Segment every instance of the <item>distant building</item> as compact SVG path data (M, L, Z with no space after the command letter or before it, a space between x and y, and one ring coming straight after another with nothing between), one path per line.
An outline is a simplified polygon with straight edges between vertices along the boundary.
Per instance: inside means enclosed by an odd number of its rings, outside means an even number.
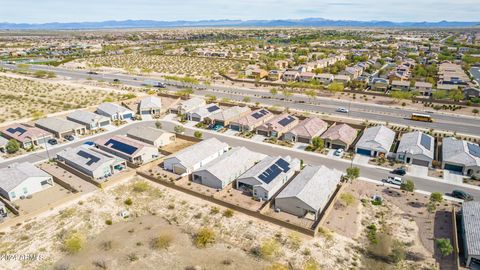
M127 133L127 137L137 140L156 147L162 147L171 143L175 141L176 135L172 133L163 131L163 130L145 126L137 126L129 129Z
M119 120L124 120L133 118L136 114L134 112L126 108L115 103L101 103L97 108L96 113L102 115L109 117L112 121Z
M141 115L159 115L161 112L162 106L161 99L158 97L150 96L140 100L138 106L138 110L140 114Z
M83 125L89 130L96 130L96 129L105 127L111 124L111 120L108 117L97 114L91 112L78 110L71 113L67 115L67 120Z
M22 148L27 149L31 147L35 147L42 146L46 144L48 140L53 138L53 134L39 128L30 126L23 124L11 124L1 128L0 133L7 139L13 139L19 142Z

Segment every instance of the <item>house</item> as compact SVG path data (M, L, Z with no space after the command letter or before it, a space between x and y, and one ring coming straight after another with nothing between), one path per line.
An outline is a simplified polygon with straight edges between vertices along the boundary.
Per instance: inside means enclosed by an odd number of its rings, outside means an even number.
M0 222L3 218L7 217L7 210L4 203L1 200L0 203Z
M48 132L53 134L56 138L62 138L69 135L75 136L82 135L86 133L86 128L85 126L72 121L67 120L59 118L51 117L47 117L49 118L44 118L40 119L35 122L35 126Z
M389 82L387 79L381 78L372 78L370 82L371 89L375 91L378 91L383 92L387 91L389 86Z
M422 82L416 81L414 87L415 91L419 92L421 95L426 96L431 96L433 91L432 89L433 87L431 83L426 82Z
M396 133L390 129L385 126L380 125L374 127L366 128L360 138L356 144L355 148L355 152L359 154L376 157L377 156L381 156L386 157L390 150L395 139Z
M285 71L282 76L282 80L285 82L289 82L296 81L299 75L299 72L295 70L290 70L292 71Z
M334 77L334 81L336 82L343 83L345 85L352 80L351 79L349 76L345 75L335 75Z
M410 82L408 81L393 80L391 84L391 88L392 90L403 91L409 91L410 89Z
M9 141L9 140L1 136L0 137L0 152L6 153L6 148Z
M290 115L286 112L275 117L261 126L257 127L256 132L258 134L269 137L273 137L280 138L283 134L291 129L297 125L299 121L297 117Z
M468 99L479 98L480 96L480 90L479 88L467 87L465 88L464 88L462 92L463 92L465 98Z
M145 126L137 126L128 130L126 135L130 138L137 140L156 147L162 147L171 143L175 141L176 135L172 133L163 131L163 130L151 127Z
M297 78L299 82L309 82L313 80L315 75L314 73L308 72L303 72L299 74Z
M280 71L276 70L271 70L268 72L268 76L267 79L271 81L276 81L280 79L282 75L282 73Z
M170 113L175 113L181 115L185 114L194 110L198 108L206 105L206 101L202 98L195 97L184 101L182 101L175 107L170 109Z
M465 262L465 266L470 269L478 269L478 266L480 266L480 201L469 201L462 203L461 216L461 222L460 229L463 245L464 254Z
M476 178L480 178L480 145L472 143L464 140L460 140L453 137L443 138L442 147L442 168L447 170L461 173L464 175L472 176Z
M237 179L236 184L236 188L242 190L251 195L258 200L262 200L269 201L281 188L295 173L295 172L300 170L300 160L289 156L281 157L267 156Z
M430 167L434 158L434 138L429 135L419 131L413 131L415 132L405 133L401 138L397 151L396 160L409 164L413 164L423 166Z
M334 169L330 169L324 166L316 166L308 165L276 196L274 206L278 210L300 217L308 218L312 220L316 220L320 217L320 213L324 210L338 186L342 177L342 172Z
M136 114L134 112L124 107L114 103L101 103L97 108L96 113L110 118L112 121L119 120L125 120L133 118Z
M216 113L221 111L221 108L216 104L212 103L200 107L192 111L187 113L187 119L191 121L202 122L208 117Z
M236 147L199 168L192 173L192 181L216 189L222 189L233 181L265 157L265 155L251 151L244 147Z
M23 124L18 124L14 123L3 127L0 131L5 138L11 140L9 139L14 139L20 143L22 148L27 149L33 147L41 146L46 144L48 140L53 138L53 134L50 133L41 129Z
M329 84L334 81L334 75L328 73L325 73L321 74L316 74L313 78L323 84Z
M437 89L445 89L451 87L455 87L462 88L467 86L470 81L470 79L463 69L461 65L445 61L440 64L438 68L438 78Z
M256 110L244 116L230 122L230 128L234 130L242 132L247 131L252 131L258 127L259 126L264 124L268 121L272 119L275 115L266 109L261 108L261 109Z
M158 97L150 96L140 100L138 104L138 112L142 115L159 115L161 112L162 106L161 99Z
M334 124L325 132L321 136L325 143L325 147L336 149L340 149L348 150L353 142L354 142L357 136L357 130L353 128L346 124L342 124L338 125Z
M284 134L284 140L294 142L298 142L311 144L313 138L319 136L326 131L328 127L328 123L327 123L318 117L311 117L306 119L305 119L292 129Z
M101 138L95 141L95 145L100 149L104 151L115 155L126 160L131 164L136 165L141 165L153 160L159 157L159 153L157 147L141 142L125 136L119 135L115 135L110 137Z
M202 141L196 144L181 150L170 156L164 160L164 169L175 173L180 175L189 174L203 166L227 152L229 148L228 144L222 142L215 138L210 138L210 139Z
M54 184L52 176L30 163L27 162L23 163L14 163L7 167L0 169L0 195L9 200L12 201L29 196L53 186Z
M77 110L67 115L67 120L83 125L88 129L86 130L95 130L101 128L102 128L111 124L111 120L108 117L90 112L86 111Z
M126 161L113 155L95 148L88 148L81 146L74 148L68 148L57 153L57 160L64 163L74 169L96 180L103 179L123 170L126 168Z
M251 69L247 69L245 72L246 77L252 79L262 79L268 76L268 72L266 70L258 68L255 68Z
M245 116L251 113L251 109L249 107L245 106L241 107L242 106L233 106L215 113L210 116L206 117L206 122L217 125L221 125L223 127L229 126L230 123L235 120Z

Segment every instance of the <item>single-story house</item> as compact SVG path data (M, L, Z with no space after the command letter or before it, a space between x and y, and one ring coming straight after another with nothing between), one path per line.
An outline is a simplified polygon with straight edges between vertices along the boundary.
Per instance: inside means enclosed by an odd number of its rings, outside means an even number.
M285 133L290 130L294 127L299 123L299 119L296 117L287 113L283 113L275 117L261 126L257 127L256 132L258 134L269 137L274 137L279 138Z
M336 82L343 83L344 85L351 81L351 77L346 75L335 75L334 77L334 81Z
M319 136L326 131L328 127L328 123L327 123L318 117L311 117L305 119L292 129L284 134L284 140L288 141L306 143L311 144L313 138Z
M187 113L187 119L191 121L202 122L208 117L212 115L221 111L221 109L217 104L211 103L198 108L192 111Z
M48 132L52 133L55 137L60 138L64 137L68 135L74 135L72 136L82 135L86 133L86 128L85 126L72 121L54 117L44 118L40 119L35 122L35 126Z
M140 115L159 115L161 112L162 106L161 99L158 97L151 96L143 98L139 101L138 106L138 110Z
M268 121L272 119L275 115L266 109L262 108L261 108L235 120L231 121L230 126L231 129L236 130L241 132L246 131L252 131L258 127L259 126L264 124Z
M389 82L387 79L383 78L372 78L370 82L370 86L372 90L377 91L385 92L388 88L389 86Z
M129 129L127 133L127 137L152 145L156 147L162 147L171 143L175 141L176 135L172 133L161 130L156 128L144 126L137 126Z
M390 150L395 139L396 133L392 130L385 126L380 125L374 127L366 128L360 138L356 144L355 148L355 152L359 154L376 157L380 155L386 157Z
M336 149L342 148L340 149L348 150L353 142L354 142L357 136L357 130L353 128L346 124L342 124L338 125L334 124L325 132L321 136L325 143L325 147Z
M96 148L88 148L81 146L74 148L68 148L58 153L57 154L57 159L76 170L77 170L95 179L103 179L123 170L126 168L126 161L113 155L100 150Z
M465 262L465 267L473 269L477 269L480 265L480 201L469 201L462 204L461 215L461 224L460 228L463 241L463 245ZM470 268L474 266L478 267L476 268Z
M268 72L268 76L267 79L271 81L276 81L280 79L282 74L280 71L276 70L271 70Z
M135 115L135 113L129 109L115 103L101 103L97 108L96 113L105 116L109 117L112 121L119 120L124 120L133 118Z
M185 114L194 110L198 108L206 105L206 101L202 98L196 97L194 97L180 102L179 101L178 105L173 108L169 109L171 113L175 113L181 115Z
M180 175L189 174L210 162L220 156L227 152L229 148L228 144L222 142L215 138L209 138L211 139L204 140L200 142L175 153L164 160L164 169L175 173Z
M432 90L433 86L431 83L425 82L416 81L414 87L415 91L418 91L421 95L426 96L431 96L432 94L433 88Z
M267 156L238 178L236 182L236 188L248 193L258 200L262 200L269 201L281 188L295 173L295 172L300 170L300 160L289 156L281 157Z
M330 169L324 166L317 166L307 165L278 195L275 199L275 209L300 217L305 217L313 220L317 220L335 192L341 180L342 172L335 169Z
M1 136L0 137L0 152L1 152L5 153L6 151L6 147L9 141L9 140Z
M7 167L0 169L0 195L9 200L14 201L44 190L54 185L53 177L30 163L25 162L23 163L14 163Z
M211 115L206 118L206 121L216 125L227 126L233 121L247 115L251 113L251 109L250 108L246 106L242 107L238 106L233 106L215 113Z
M315 73L309 72L303 72L299 74L297 79L298 79L299 82L309 82L313 80L315 76Z
M83 125L89 130L94 130L107 126L111 124L111 120L108 117L87 111L83 111L79 110L71 113L66 116L67 120L78 123Z
M409 164L412 164L430 167L434 158L434 138L429 135L419 131L413 131L415 132L406 133L402 135L397 151L396 160Z
M244 147L238 147L234 148L203 166L192 173L192 181L216 189L222 189L233 181L265 157L266 155L251 151Z
M477 144L469 142L464 140L460 140L453 137L443 138L442 149L442 168L448 170L462 173L462 174L475 177L480 179L480 146Z
M53 134L39 128L22 124L18 124L14 123L7 126L3 127L0 131L5 138L9 139L13 139L17 141L21 144L22 148L27 149L33 147L40 146L46 144L48 140L53 138Z
M410 83L409 81L393 80L391 84L391 88L392 90L405 91L409 91L410 89Z
M116 136L101 138L95 141L95 145L102 150L115 155L126 160L132 164L137 165L144 164L155 159L159 156L158 148L122 135L114 135Z

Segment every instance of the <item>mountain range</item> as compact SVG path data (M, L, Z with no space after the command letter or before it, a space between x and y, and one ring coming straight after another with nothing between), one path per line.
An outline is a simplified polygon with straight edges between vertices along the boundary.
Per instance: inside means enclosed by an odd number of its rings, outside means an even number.
M61 23L57 22L33 24L27 23L16 23L0 22L0 29L5 30L46 30L101 29L128 28L165 28L188 27L366 27L389 28L453 28L480 27L480 22L441 21L435 22L402 22L380 21L331 20L319 18L308 18L304 19L266 20L211 20L189 21L182 20L172 21L138 20L134 20L91 22L79 22Z

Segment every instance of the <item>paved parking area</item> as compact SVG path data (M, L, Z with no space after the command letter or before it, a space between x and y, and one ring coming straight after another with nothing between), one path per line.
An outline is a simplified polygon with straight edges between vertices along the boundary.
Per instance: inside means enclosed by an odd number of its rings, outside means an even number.
M363 165L367 165L368 164L371 157L369 156L358 154L357 153L354 157L353 162L355 164Z
M417 165L410 165L409 172L412 175L418 177L427 177L428 175L428 167L421 166Z
M461 174L460 173L447 170L444 170L443 177L444 180L450 182L450 183L454 183L458 184L459 183L463 183L463 178L465 177Z
M256 134L250 139L257 142L262 142L264 141L266 137L262 135Z

